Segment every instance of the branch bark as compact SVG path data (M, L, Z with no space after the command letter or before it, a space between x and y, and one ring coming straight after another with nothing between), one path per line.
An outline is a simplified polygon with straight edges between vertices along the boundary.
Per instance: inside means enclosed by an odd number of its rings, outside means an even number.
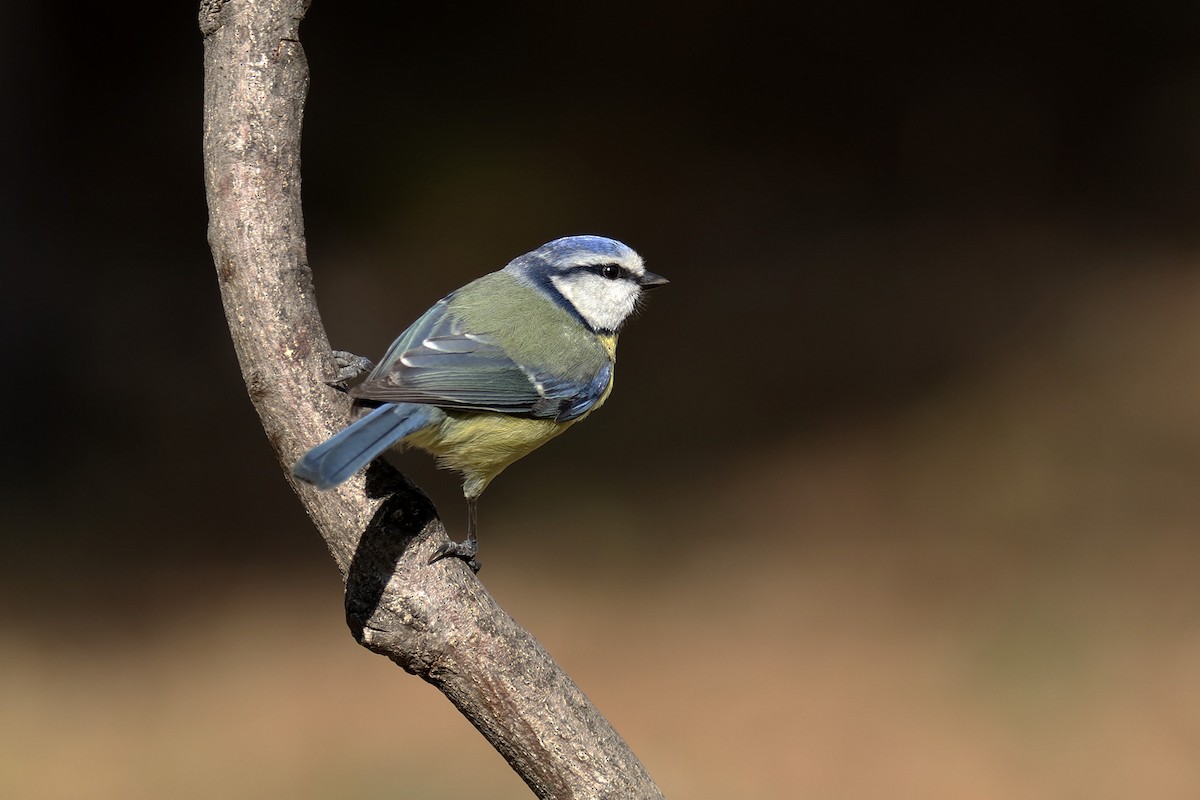
M347 622L359 643L438 687L542 798L658 798L663 797L636 756L538 642L502 610L466 566L454 558L428 564L429 557L447 537L428 498L396 471L379 462L335 491L319 493L304 485L293 486L324 540L345 581ZM309 0L202 0L199 15L205 58L204 154L210 241L225 311L249 395L285 471L307 449L329 436L349 421L350 400L323 382L335 373L328 340L318 313L304 238L300 191L300 134L309 73L297 32Z

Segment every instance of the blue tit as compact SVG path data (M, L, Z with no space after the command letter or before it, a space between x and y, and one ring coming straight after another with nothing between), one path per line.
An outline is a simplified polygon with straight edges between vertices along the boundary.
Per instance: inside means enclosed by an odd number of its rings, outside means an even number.
M666 278L646 270L641 256L623 243L596 235L559 238L511 261L505 268L474 280L436 303L394 341L376 368L349 393L359 400L383 404L298 459L292 475L323 490L339 485L392 446L414 446L436 456L441 467L461 472L468 511L467 541L444 544L433 560L450 555L473 563L477 548L477 500L489 483L508 466L574 425L603 404L612 390L618 332L637 307L645 291L667 284Z

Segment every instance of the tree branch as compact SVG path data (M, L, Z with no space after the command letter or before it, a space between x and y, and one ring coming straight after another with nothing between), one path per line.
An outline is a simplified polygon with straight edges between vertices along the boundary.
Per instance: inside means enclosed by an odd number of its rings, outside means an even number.
M460 560L445 559L430 566L429 557L447 537L429 500L400 474L379 463L331 493L293 485L345 579L347 622L360 643L437 686L502 754L540 798L660 798L662 794L625 743L533 637L512 620ZM204 152L210 240L226 315L249 394L286 472L303 452L347 424L350 400L323 383L335 373L328 340L317 310L304 239L300 197L300 132L309 74L297 30L309 4L306 0L201 0L199 20L205 47Z

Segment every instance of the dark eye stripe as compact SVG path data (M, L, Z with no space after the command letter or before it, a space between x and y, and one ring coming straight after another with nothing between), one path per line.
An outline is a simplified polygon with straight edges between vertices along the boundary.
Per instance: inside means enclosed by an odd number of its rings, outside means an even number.
M582 266L581 268L588 271L610 280L625 279L632 279L633 275L630 271L618 264L610 262Z

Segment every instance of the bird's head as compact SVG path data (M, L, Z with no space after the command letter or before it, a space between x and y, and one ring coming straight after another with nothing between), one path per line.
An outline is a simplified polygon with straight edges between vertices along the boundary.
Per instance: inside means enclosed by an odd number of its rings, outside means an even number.
M644 292L669 283L666 278L646 270L643 260L639 254L621 242L600 236L580 235L556 239L512 261L505 269L523 281L537 286L554 301L575 314L593 331L599 334L615 334L634 311Z

